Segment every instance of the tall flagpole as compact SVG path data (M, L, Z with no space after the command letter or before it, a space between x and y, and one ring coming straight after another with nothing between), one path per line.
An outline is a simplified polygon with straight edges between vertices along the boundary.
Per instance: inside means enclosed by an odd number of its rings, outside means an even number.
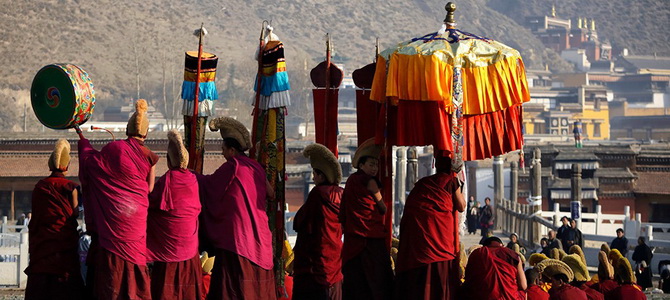
M259 107L261 95L261 80L263 68L262 57L263 59L263 52L265 45L265 32L268 22L264 20L262 24L262 27L259 40L258 57L257 56L258 64L258 69L256 82L256 86L255 103L252 114L253 115L252 132L252 143L251 148L249 152L249 157L255 159L257 150L256 143L258 127L257 124L260 111ZM261 138L265 138L262 135Z
M194 169L197 165L198 156L196 153L197 132L198 122L199 90L201 67L202 56L203 50L204 28L204 23L201 23L201 26L198 32L199 40L197 67L195 82L195 88L193 104L193 115L191 127L191 137L189 143L189 168Z

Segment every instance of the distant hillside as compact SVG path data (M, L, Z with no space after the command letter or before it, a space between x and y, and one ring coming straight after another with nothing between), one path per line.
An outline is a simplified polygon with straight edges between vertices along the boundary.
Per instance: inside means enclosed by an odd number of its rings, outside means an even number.
M522 24L526 16L547 15L551 12L552 3L555 3L557 17L568 19L576 20L579 16L596 20L596 28L601 39L609 40L615 48L629 48L630 54L639 55L651 55L655 53L660 56L670 56L670 37L667 32L670 21L670 2L666 0L639 0L635 1L623 0L599 0L593 1L571 0L552 1L502 0L488 0L488 6Z
M89 72L95 84L98 102L95 118L100 116L105 107L141 97L149 99L156 107L169 114L179 109L178 98L182 79L183 51L197 49L197 40L191 33L203 22L210 33L206 38L205 50L220 56L217 84L226 104L243 110L238 114L246 116L256 64L253 58L257 45L262 19L271 20L277 34L286 45L287 63L294 90L309 87L306 74L325 54L324 34L330 31L337 56L344 61L349 72L373 60L375 38L379 36L382 47L437 30L445 16L444 6L447 1L427 0L344 0L337 2L321 0L278 0L274 1L244 0L207 1L199 0L182 1L172 0L135 1L119 0L42 0L18 1L0 0L0 52L0 103L5 109L0 112L0 128L17 130L24 124L17 119L23 117L23 103L29 100L28 92L34 74L44 65L57 62L67 62L77 64ZM457 1L457 26L463 30L495 39L520 50L528 68L543 68L547 63L553 70L568 70L572 67L551 50L546 50L532 34L517 23L523 15L547 10L540 5L546 1L495 0ZM635 29L647 32L629 44L650 45L659 39L667 41L664 31L650 32L661 25ZM595 19L610 17L616 12L602 11ZM28 129L37 124L29 110ZM608 0L592 1L611 8ZM509 3L509 7L494 5L496 1Z

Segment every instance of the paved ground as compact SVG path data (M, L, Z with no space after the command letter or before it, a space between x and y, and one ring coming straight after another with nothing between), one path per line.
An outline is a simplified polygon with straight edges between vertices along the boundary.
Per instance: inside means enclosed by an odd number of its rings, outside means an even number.
M24 290L18 289L0 289L0 300L23 300L24 298Z

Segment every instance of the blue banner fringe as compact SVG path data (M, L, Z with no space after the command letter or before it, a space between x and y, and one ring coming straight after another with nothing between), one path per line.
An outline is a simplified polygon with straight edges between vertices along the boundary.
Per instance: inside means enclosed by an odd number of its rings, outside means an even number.
M261 95L268 96L275 92L278 92L290 90L290 85L288 76L287 72L279 72L274 75L266 77L265 76L261 77ZM258 80L256 78L254 87L254 91L257 91L257 84Z
M218 94L214 80L209 82L203 82L199 83L199 102L206 100L218 100ZM188 81L184 81L182 87L181 98L185 100L193 101L195 97L195 82Z

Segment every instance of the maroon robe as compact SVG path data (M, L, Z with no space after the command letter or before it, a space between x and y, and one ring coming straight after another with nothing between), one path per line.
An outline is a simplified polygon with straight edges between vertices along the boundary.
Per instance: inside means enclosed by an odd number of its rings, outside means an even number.
M569 284L565 284L559 287L552 287L549 291L550 296L550 300L588 300L586 293L580 289Z
M151 289L152 299L171 300L179 300L204 299L204 289L200 256L197 254L190 259L178 262L167 262L155 261L151 271Z
M84 287L80 272L78 255L77 210L72 205L72 194L78 185L70 180L65 179L63 173L56 171L50 176L39 181L34 188L32 195L33 218L29 224L29 247L30 261L25 273L29 276L26 288L26 299L81 299Z
M455 259L458 251L458 211L454 209L453 195L458 187L452 174L439 173L424 178L417 182L407 200L400 226L398 257L396 265L396 272L397 276L396 285L400 299L451 299L455 297L456 287L461 283L458 279L458 264Z
M537 285L530 285L526 291L527 296L527 300L549 300L550 295L539 286Z
M210 280L210 288L207 295L207 299L212 300L228 299L271 300L276 299L274 274L272 270L266 270L244 257L233 252L223 249L219 249L214 253L215 259Z
M647 298L643 292L641 287L636 284L623 284L611 291L606 295L606 300L646 300Z
M607 280L602 280L592 285L591 288L597 291L598 291L604 295L606 295L611 291L617 288L619 285L615 280L609 279L605 279Z
M149 186L147 180L152 167L158 162L158 156L147 148L142 141L129 137L128 139L115 141L108 144L99 151L95 150L87 139L82 139L78 142L79 156L79 175L84 193L84 207L87 212L86 217L87 229L91 232L92 242L87 258L89 266L87 273L87 281L92 280L92 284L86 286L99 299L117 299L121 298L142 299L151 299L149 273L146 263L146 234Z
M207 238L214 248L210 255L215 257L209 293L206 299L276 299L272 252L272 235L270 231L266 209L267 202L266 179L265 172L259 163L244 155L234 155L211 175L196 175L200 188L202 207L201 224Z
M468 260L465 272L465 281L462 290L462 298L481 299L525 299L525 294L519 290L517 280L519 257L517 253L494 241L490 246L481 247L472 252Z
M341 270L342 266L341 258L342 244L342 230L338 219L341 197L343 189L335 185L320 185L313 188L305 202L296 214L294 221L294 229L298 234L294 249L294 299L309 298L315 298L314 293L332 295L341 294L332 288L343 279ZM337 284L336 288L342 286Z
M149 195L149 211L147 229L147 241L148 259L154 262L151 274L151 290L153 299L185 299L200 299L202 295L202 269L198 252L198 215L201 210L198 191L198 185L195 175L186 169L177 168L168 170L156 183L154 189Z
M604 300L604 295L598 291L597 291L585 284L581 284L580 286L577 286L586 293L588 300Z
M342 254L342 272L344 277L342 288L343 299L363 299L367 300L386 299L390 297L393 278L393 273L391 266L389 247L386 241L388 230L385 224L385 216L378 211L373 196L367 188L369 181L374 179L360 170L348 177L342 197L339 219L343 226L344 240Z

